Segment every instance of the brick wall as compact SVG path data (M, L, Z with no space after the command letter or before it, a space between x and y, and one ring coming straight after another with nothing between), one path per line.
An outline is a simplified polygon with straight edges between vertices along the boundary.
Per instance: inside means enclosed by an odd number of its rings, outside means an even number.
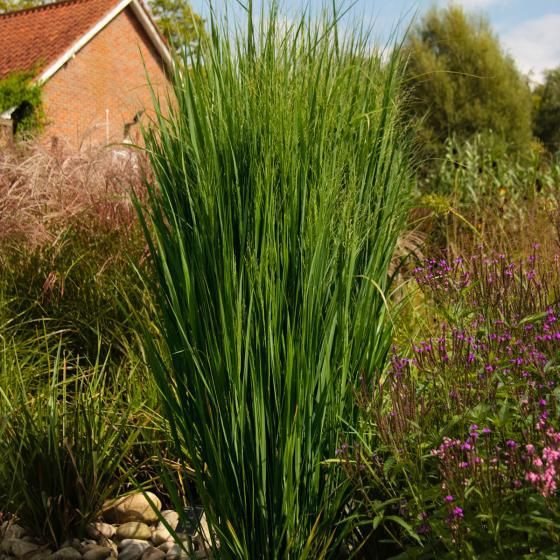
M145 108L148 113L152 103L146 72L155 89L162 93L168 84L160 57L130 7L127 7L44 84L43 97L47 120L45 140L55 137L62 138L76 146L113 142L121 142L124 138L124 125L132 120L137 111ZM133 141L138 138L138 126L133 126L131 130Z

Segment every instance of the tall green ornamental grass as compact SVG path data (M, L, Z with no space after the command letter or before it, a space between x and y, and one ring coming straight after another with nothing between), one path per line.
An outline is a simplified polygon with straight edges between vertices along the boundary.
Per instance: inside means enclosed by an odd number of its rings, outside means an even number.
M382 294L388 289L387 270L402 226L410 179L399 113L400 62L396 51L386 60L373 51L367 33L340 34L334 17L315 23L303 17L291 26L280 18L274 6L258 21L248 8L247 26L234 33L214 21L198 58L178 66L168 113L158 107L156 126L144 135L156 178L146 207L140 210L153 260L163 348L147 333L147 354L160 389L180 459L194 469L196 495L206 510L216 559L326 558L336 553L346 525L342 520L348 493L334 465L337 449L351 439L349 427L357 424L357 409L353 393L360 376L373 377L384 367L392 334Z

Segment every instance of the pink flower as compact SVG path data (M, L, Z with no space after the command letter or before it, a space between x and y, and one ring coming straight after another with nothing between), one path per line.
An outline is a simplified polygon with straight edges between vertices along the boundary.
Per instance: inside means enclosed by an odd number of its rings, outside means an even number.
M525 473L525 479L529 482L534 485L538 484L540 480L540 476L537 473L529 471Z

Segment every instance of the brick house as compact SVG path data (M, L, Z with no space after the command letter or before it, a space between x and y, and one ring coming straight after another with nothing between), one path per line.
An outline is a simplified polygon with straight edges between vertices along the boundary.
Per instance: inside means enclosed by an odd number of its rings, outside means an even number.
M68 0L0 15L0 79L13 72L34 69L37 73L37 81L43 85L43 102L47 121L45 131L45 138L58 137L74 145L128 141L136 139L139 118L152 104L149 82L157 93L161 95L168 84L168 72L172 64L172 58L166 43L158 30L142 0ZM3 117L11 117L12 112L5 112Z

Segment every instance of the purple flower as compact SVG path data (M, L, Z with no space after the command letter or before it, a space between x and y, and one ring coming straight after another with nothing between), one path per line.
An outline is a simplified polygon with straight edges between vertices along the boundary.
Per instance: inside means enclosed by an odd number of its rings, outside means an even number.
M464 513L462 509L463 508L456 506L453 510L453 516L456 518L461 518L461 520L464 516Z
M445 498L445 502L450 503L454 501L454 496L451 495L447 495Z

